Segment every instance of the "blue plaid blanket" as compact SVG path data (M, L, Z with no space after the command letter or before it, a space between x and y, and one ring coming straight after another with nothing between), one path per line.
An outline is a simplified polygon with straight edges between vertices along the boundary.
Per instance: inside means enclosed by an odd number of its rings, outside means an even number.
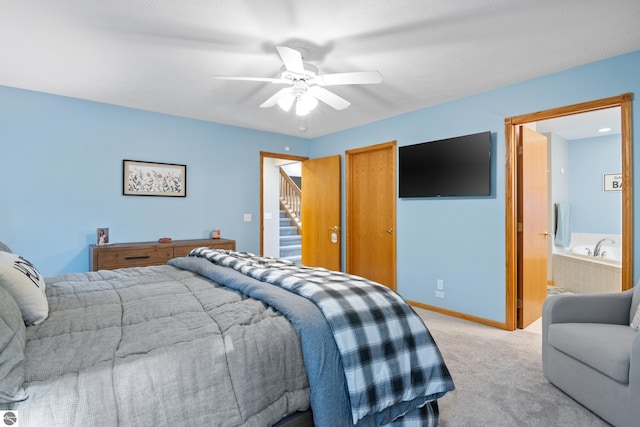
M320 308L332 330L343 363L351 404L352 419L354 425L366 417L375 416L374 424L379 425L403 423L399 418L407 414L407 421L429 402L434 401L454 389L453 381L437 346L423 322L406 302L397 294L384 286L359 277L325 269L300 266L281 259L256 256L248 253L197 248L188 255L205 258L216 264L232 268L252 278L276 285L311 300Z

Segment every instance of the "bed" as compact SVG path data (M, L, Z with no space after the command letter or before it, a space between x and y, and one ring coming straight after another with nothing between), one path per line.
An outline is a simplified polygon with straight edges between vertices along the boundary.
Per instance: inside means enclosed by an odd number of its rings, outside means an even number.
M6 284L16 279L0 275L0 410L15 412L21 426L125 426L194 425L245 426L297 425L338 426L409 425L436 426L439 418L437 400L455 387L438 349L422 321L400 297L383 286L342 273L293 265L285 261L238 252L199 248L186 257L172 259L167 265L69 274L42 279L31 264L26 275L44 297L46 307L25 307L25 297Z

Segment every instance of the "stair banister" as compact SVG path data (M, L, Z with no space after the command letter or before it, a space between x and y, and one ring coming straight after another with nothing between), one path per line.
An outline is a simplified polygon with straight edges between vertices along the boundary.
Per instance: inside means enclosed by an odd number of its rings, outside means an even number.
M280 168L280 198L281 204L286 213L293 221L300 233L302 227L301 218L301 190L296 184L282 168Z

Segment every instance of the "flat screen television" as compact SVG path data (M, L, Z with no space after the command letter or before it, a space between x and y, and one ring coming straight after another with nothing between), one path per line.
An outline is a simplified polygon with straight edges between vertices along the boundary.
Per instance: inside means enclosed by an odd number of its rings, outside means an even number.
M487 196L491 194L491 133L487 131L480 133L399 147L399 198L467 196Z

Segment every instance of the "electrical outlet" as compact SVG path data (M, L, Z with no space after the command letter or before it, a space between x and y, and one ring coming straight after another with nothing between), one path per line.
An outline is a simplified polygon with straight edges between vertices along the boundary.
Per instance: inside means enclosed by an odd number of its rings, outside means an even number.
M439 290L435 291L435 296L438 298L444 299L445 297L445 292L443 291L437 291Z
M440 290L444 290L443 280L442 279L438 279L437 282L437 289Z

